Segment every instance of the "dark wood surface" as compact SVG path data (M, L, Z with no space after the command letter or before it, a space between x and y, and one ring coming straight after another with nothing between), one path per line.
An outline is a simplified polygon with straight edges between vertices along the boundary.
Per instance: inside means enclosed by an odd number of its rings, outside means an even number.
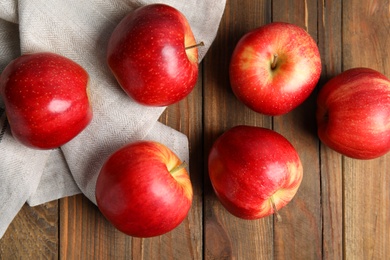
M227 0L226 8L214 43L201 64L198 84L193 92L184 100L167 108L160 121L188 135L190 142L190 169L194 190L194 201L188 217L177 229L163 236L145 239L128 237L113 228L103 217L96 207L82 195L73 196L32 208L25 205L0 241L0 259L241 259L389 259L390 252L390 154L377 159L367 161L355 160L344 157L321 144L316 134L315 115L315 102L318 91L328 79L349 68L363 66L375 69L390 77L390 0L346 0L342 1L328 0ZM304 177L300 188L293 201L280 211L283 220L279 223L273 216L254 221L242 220L232 216L222 207L212 190L207 171L207 156L213 142L221 133L238 124L256 125L270 128L284 135L297 149L303 163ZM296 24L306 29L317 42L322 56L323 66L322 76L316 89L306 102L287 115L276 117L265 116L251 111L236 99L230 88L228 76L228 65L233 48L241 36L250 30L273 21L283 21Z

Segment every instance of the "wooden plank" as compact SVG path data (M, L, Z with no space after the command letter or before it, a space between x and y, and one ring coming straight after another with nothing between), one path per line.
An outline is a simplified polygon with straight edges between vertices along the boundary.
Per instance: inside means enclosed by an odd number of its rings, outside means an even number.
M49 202L39 206L31 207L26 204L21 210L15 218L0 241L0 259L35 259L39 258L54 259L58 258L58 205L57 200L53 202Z
M60 259L124 259L127 255L132 253L131 250L132 243L131 238L119 232L102 216L97 207L90 202L84 195L78 195L66 198L60 200L60 239L59 243L60 249Z
M250 110L237 100L230 88L228 72L229 61L234 48L239 39L246 33L253 29L270 21L270 1L244 1L232 0L227 2L225 12L222 18L221 25L218 35L204 62L204 152L205 175L204 188L204 218L205 226L204 255L205 259L273 259L273 244L272 217L251 221L239 219L233 216L225 210L216 197L211 186L207 169L207 158L212 144L220 134L234 126L242 124L271 127L271 118L256 113Z
M344 201L345 255L347 259L387 259L390 253L390 235L389 231L390 221L390 173L389 169L390 163L390 154L377 159L365 161L345 158L343 170L344 178ZM385 0L375 1L368 1L348 0L343 2L343 61L344 69L362 66L376 69L390 78L390 62L388 52L390 48L390 18L389 14L390 2Z
M274 227L275 239L274 243L275 257L279 259L322 259L322 233L321 210L321 187L319 153L319 143L316 132L315 109L316 90L312 95L301 105L288 114L274 118L274 130L280 133L288 139L298 151L303 165L304 175L300 188L294 198L285 208L280 211L283 219L281 223L276 222ZM317 1L279 0L273 0L273 21L282 21L295 24L305 29L317 41Z
M343 259L343 193L342 156L320 143L321 165L321 201L322 209L323 259ZM322 69L322 76L320 80L318 88L322 87L330 78L338 74L342 71L342 36L341 32L342 22L342 5L341 1L327 0L319 3L318 32L319 46L323 64Z

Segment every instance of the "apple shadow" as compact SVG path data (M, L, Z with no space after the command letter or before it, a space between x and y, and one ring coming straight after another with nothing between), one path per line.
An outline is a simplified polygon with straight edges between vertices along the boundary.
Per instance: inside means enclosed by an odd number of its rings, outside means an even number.
M317 130L316 115L316 111L317 107L316 102L318 91L317 86L307 99L299 106L290 112L291 115L292 113L294 126L301 132L314 138L317 138Z
M319 93L321 89L330 78L322 75L321 76L315 88L306 100L302 104L291 112L296 114L294 118L296 120L296 124L302 132L308 135L318 139L317 129L317 120L316 116L317 108L317 98Z

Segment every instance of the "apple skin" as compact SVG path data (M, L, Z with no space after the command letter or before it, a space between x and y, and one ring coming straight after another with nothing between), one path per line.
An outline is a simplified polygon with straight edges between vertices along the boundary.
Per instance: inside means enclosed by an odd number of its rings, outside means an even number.
M356 159L373 159L381 156L390 151L390 82L388 78L379 72L369 68L364 68L360 67L347 70L330 79L321 89L317 98L317 116L318 135L321 141L330 148L348 157Z
M274 116L286 114L301 104L304 100L308 98L318 82L321 72L321 60L319 51L316 43L312 38L304 29L292 24L281 22L275 22L257 28L243 36L236 45L231 58L229 70L230 81L233 92L239 100L248 107L256 112L268 115ZM273 69L274 55L278 55Z
M173 7L163 4L151 4L139 8L127 15L115 28L108 43L107 60L109 67L123 90L138 103L150 106L166 106L180 101L190 93L196 84L198 76L198 48L190 48L186 50L187 47L196 45L195 39L189 24L183 14Z
M228 130L215 141L210 151L208 161L209 176L214 190L218 198L224 207L232 214L237 217L244 219L257 219L265 217L275 213L292 200L296 193L301 183L303 175L303 168L299 157L295 149L287 139L275 131L260 127L240 125Z
M105 162L98 176L96 187L96 200L101 213L119 230L128 235L136 237L150 237L162 235L176 228L186 217L192 204L193 194L192 185L188 173L179 158L167 147L159 143L151 141L141 141L124 146L113 153Z
M68 142L85 129L92 119L92 110L87 92L89 77L88 73L77 63L67 58L57 54L46 52L41 52L23 55L10 62L1 74L0 81L0 92L5 104L7 116L11 129L14 138L26 146L37 149L51 149L56 148Z

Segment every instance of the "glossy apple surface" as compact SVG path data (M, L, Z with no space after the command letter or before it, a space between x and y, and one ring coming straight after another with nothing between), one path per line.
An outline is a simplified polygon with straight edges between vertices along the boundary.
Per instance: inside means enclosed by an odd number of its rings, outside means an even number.
M139 8L127 15L117 26L113 32L108 45L107 60L110 68L123 90L136 101L142 104L152 106L166 106L177 102L186 97L192 90L196 83L198 75L198 53L197 48L185 49L196 44L190 25L182 13L170 6L163 4L151 4Z
M303 170L300 159L296 151L289 141L281 135L271 130L259 127L242 125L231 128L219 137L214 143L209 153L208 164L209 174L212 185L217 196L224 207L232 214L240 218L247 219L256 219L268 216L275 213L291 201L298 189L302 180Z
M368 68L352 68L341 73L328 81L320 91L317 100L317 114L318 134L321 141L329 147L338 152L349 157L357 159L371 159L379 157L390 151L390 83L389 79L379 72Z
M250 108L259 113L275 116L285 114L297 107L307 99L315 87L319 79L321 71L321 63L320 54L316 43L306 31L296 25L280 22L275 22L260 27L244 35L239 41L234 49L230 63L229 73L231 86L233 91L237 98Z
M179 158L167 147L159 143L148 141L141 141L124 146L112 154L104 164L98 176L96 187L96 198L98 207L104 216L119 230L128 235L136 237L150 237L164 234L174 229L185 219L192 204L193 192L191 182L188 173Z
M14 138L29 147L39 149L50 149L58 147L68 142L81 132L90 122L92 118L92 110L89 100L87 90L89 77L87 72L78 64L68 58L52 53L34 53L21 56L9 63L2 73L0 79L0 92L5 104L7 116Z

